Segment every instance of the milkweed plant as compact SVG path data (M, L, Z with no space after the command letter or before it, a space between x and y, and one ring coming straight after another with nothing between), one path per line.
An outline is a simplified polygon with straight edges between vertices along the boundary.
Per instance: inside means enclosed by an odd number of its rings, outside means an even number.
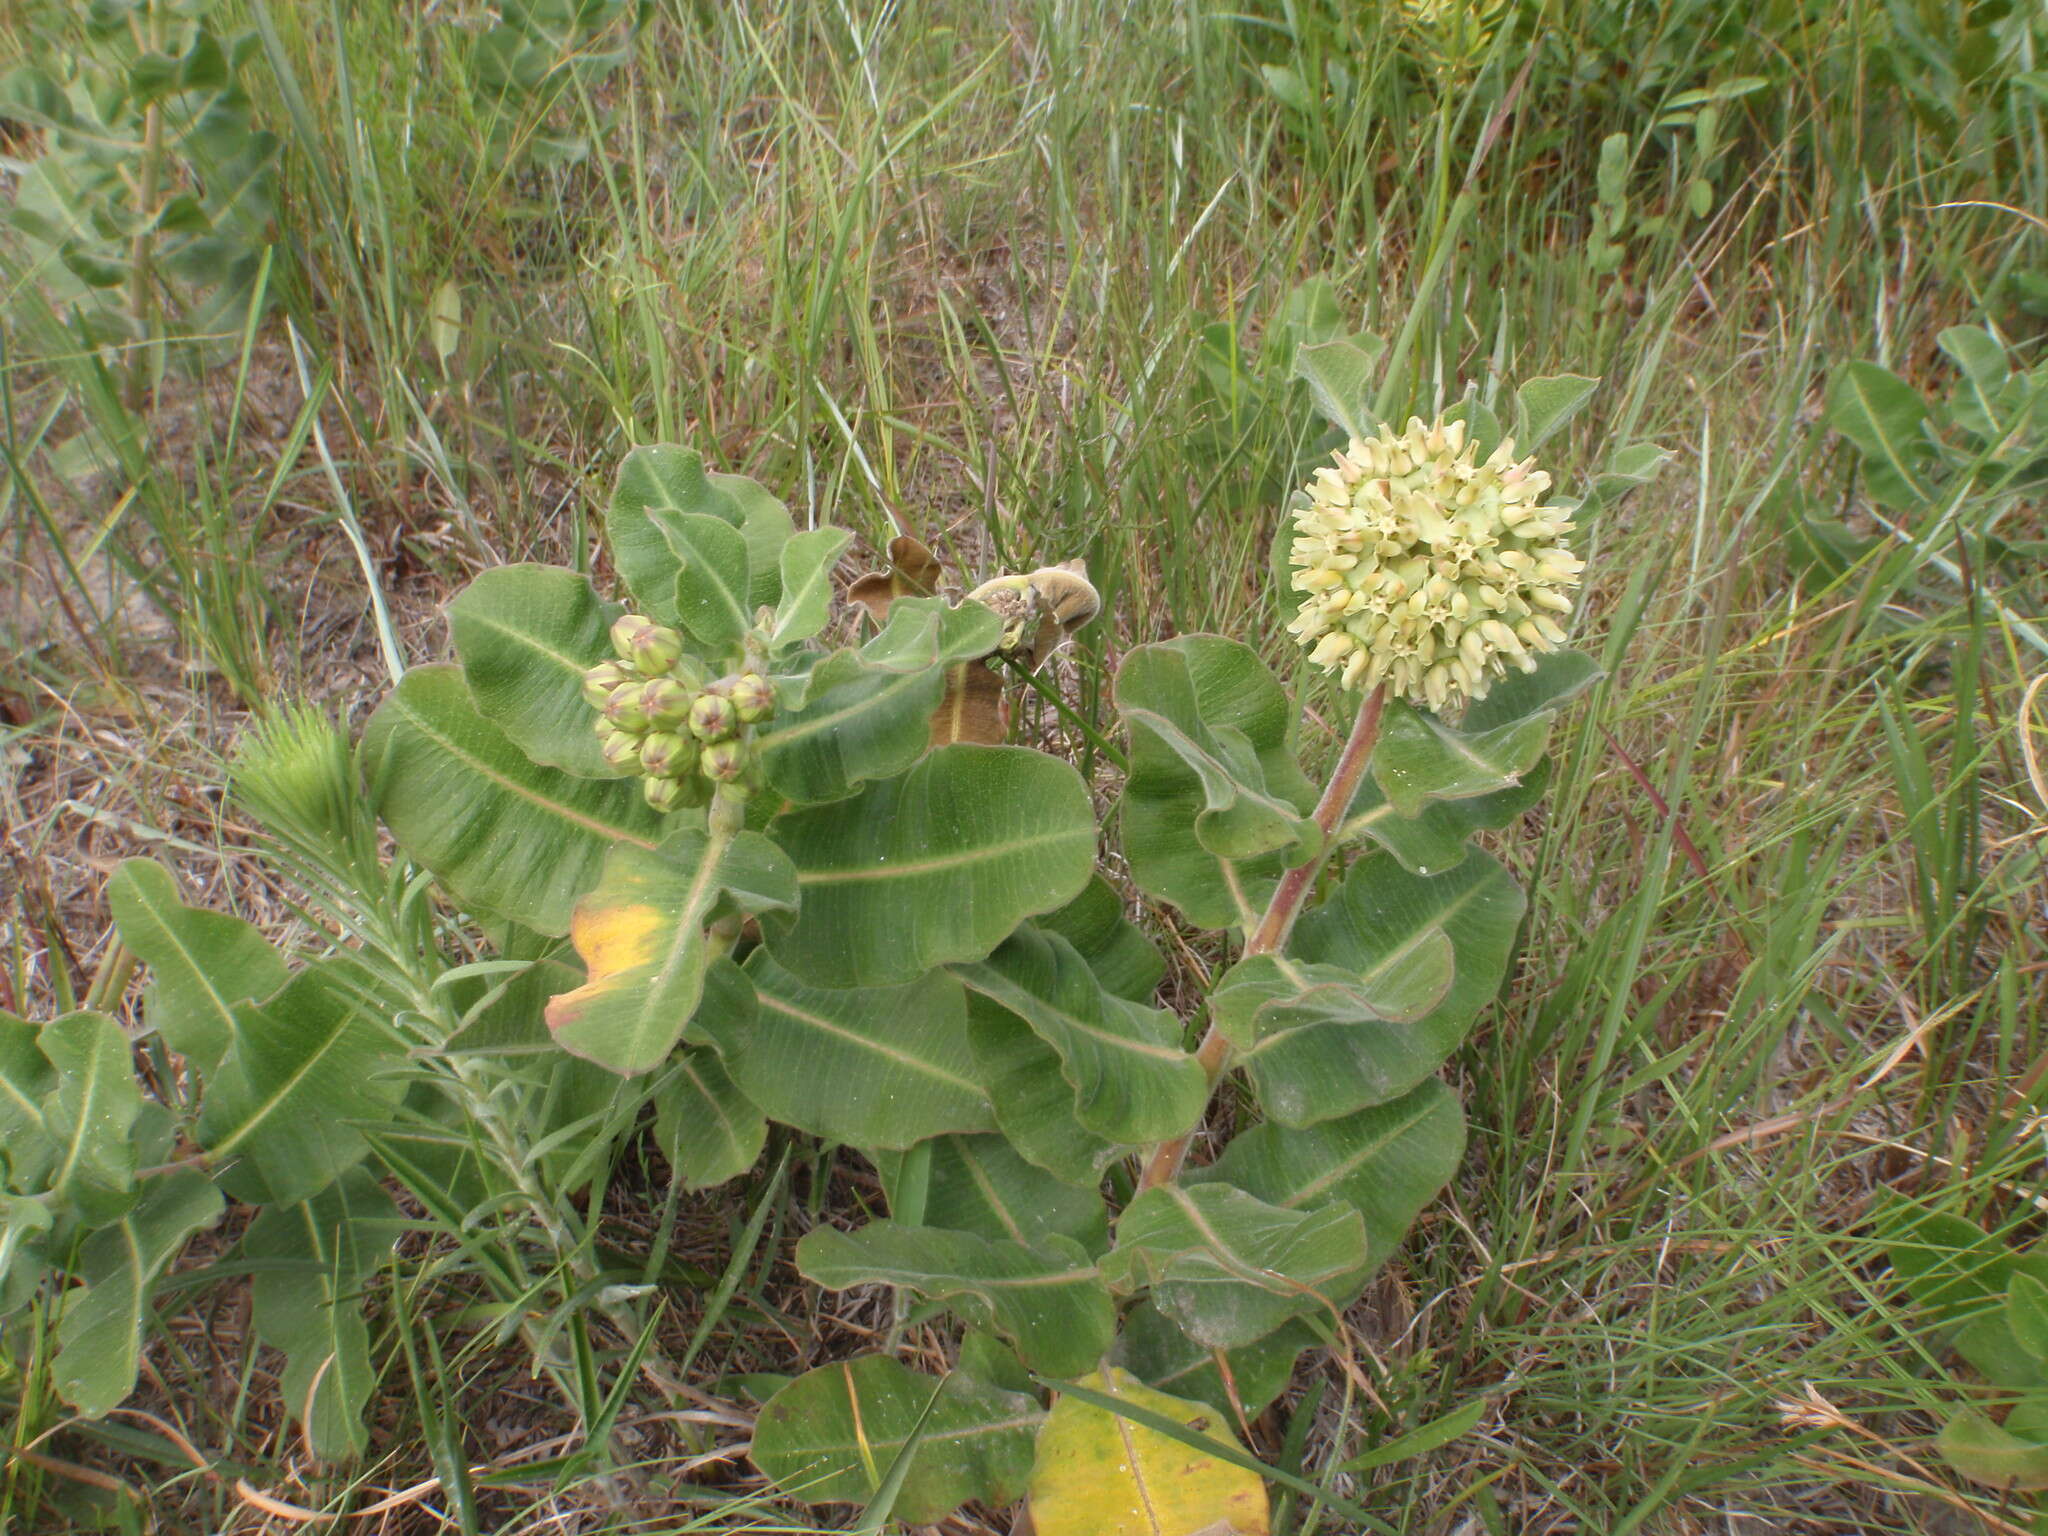
M0 1030L8 1175L5 1304L55 1298L60 1388L85 1412L105 1412L132 1387L151 1285L228 1196L260 1208L241 1245L258 1269L255 1330L289 1357L286 1400L322 1456L358 1454L375 1371L362 1294L398 1231L395 1192L463 1231L507 1318L598 1432L618 1411L590 1352L588 1301L636 1343L621 1368L664 1380L652 1345L659 1262L623 1271L595 1237L617 1151L648 1123L681 1191L749 1176L775 1133L854 1149L877 1173L884 1213L857 1223L830 1209L794 1246L797 1268L823 1289L891 1288L909 1317L957 1322L957 1365L941 1376L875 1350L789 1378L759 1406L752 1463L795 1499L868 1505L923 1525L967 1502L1028 1502L1038 1534L1167 1527L1264 1532L1267 1485L1240 1440L1310 1350L1338 1345L1344 1311L1460 1164L1465 1119L1440 1071L1502 984L1525 902L1509 870L1472 838L1504 828L1543 794L1552 719L1598 672L1568 641L1583 571L1577 525L1646 475L1640 446L1573 504L1529 454L1586 400L1592 380L1533 379L1515 394L1517 445L1476 399L1433 422L1346 430L1284 511L1273 563L1286 639L1197 633L1127 649L1114 669L1115 782L1013 737L1011 695L1102 606L1078 562L959 578L908 536L870 573L841 578L848 533L797 526L769 491L673 445L639 447L620 464L603 527L617 587L541 564L487 570L449 604L455 661L407 670L352 744L311 712L280 714L244 748L236 785L302 883L313 941L288 958L243 921L183 905L166 870L137 860L114 877L118 972L65 1019ZM142 1014L168 1100L144 1105L109 1010L136 965L151 975ZM1176 927L1222 958L1193 1001L1165 1005L1159 933Z

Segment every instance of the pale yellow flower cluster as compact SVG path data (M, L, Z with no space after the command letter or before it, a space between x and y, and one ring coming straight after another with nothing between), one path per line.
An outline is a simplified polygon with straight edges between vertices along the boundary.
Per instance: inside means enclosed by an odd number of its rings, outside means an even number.
M1338 674L1344 687L1369 690L1385 683L1391 692L1442 713L1483 697L1509 664L1533 671L1536 654L1559 646L1584 564L1559 541L1574 528L1565 509L1541 505L1552 479L1527 459L1517 462L1509 439L1480 463L1462 422L1426 426L1412 417L1404 434L1385 427L1371 439L1354 439L1304 487L1291 554L1294 589L1306 595L1289 627L1317 665Z

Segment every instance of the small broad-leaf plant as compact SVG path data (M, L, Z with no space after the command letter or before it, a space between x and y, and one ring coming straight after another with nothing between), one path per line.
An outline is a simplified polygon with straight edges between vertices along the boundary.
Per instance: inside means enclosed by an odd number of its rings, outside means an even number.
M1061 566L992 581L953 602L912 540L834 603L843 532L801 531L768 492L672 447L640 448L623 463L606 528L625 603L610 602L580 573L525 565L485 573L451 605L458 664L411 671L369 723L360 751L375 805L401 846L473 914L536 935L566 935L583 975L544 1008L556 1044L625 1077L659 1073L661 1141L689 1184L714 1185L752 1167L771 1121L860 1151L878 1170L889 1214L851 1230L820 1224L795 1249L799 1269L824 1288L895 1287L965 1325L957 1369L939 1379L880 1354L832 1363L788 1383L763 1405L751 1452L761 1471L806 1501L868 1503L885 1483L895 1519L927 1524L969 1499L1002 1505L1028 1493L1040 1535L1100 1529L1105 1508L1159 1509L1159 1470L1200 1465L1185 1526L1265 1530L1265 1490L1229 1434L1278 1394L1460 1161L1464 1121L1438 1071L1500 986L1525 902L1508 870L1469 838L1504 826L1542 794L1552 717L1597 672L1565 643L1581 566L1547 476L1471 412L1466 419L1352 437L1296 498L1285 550L1304 689L1342 712L1338 732L1309 730L1304 703L1243 638L1199 633L1129 651L1114 681L1129 765L1109 828L1130 881L1164 920L1220 933L1224 960L1194 1013L1158 1005L1164 962L1103 872L1105 819L1080 772L1054 755L1002 741L991 663L1030 658L1097 607L1081 574ZM1199 1162L1187 1156L1225 1082L1240 1084L1235 1138ZM1160 1429L1161 1415L1219 1442L1214 1462Z

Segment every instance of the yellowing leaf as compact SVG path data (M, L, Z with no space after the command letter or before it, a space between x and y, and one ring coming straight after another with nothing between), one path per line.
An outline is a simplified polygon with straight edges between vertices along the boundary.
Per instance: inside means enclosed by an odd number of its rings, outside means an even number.
M1038 1438L1028 1506L1039 1536L1268 1536L1270 1512L1263 1482L1255 1473L1071 1396L1058 1399ZM1168 1396L1143 1386L1127 1374L1113 1369L1083 1379L1080 1384L1172 1418L1218 1444L1233 1444L1213 1407Z

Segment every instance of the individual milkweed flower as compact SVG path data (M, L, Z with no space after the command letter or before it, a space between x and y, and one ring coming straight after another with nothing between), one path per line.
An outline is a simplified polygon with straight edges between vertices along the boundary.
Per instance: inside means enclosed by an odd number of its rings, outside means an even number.
M737 708L731 698L707 691L696 698L688 713L688 728L702 742L718 742L730 737L738 730L740 722Z
M1403 434L1383 426L1375 437L1354 439L1304 486L1294 516L1292 588L1304 595L1289 628L1317 666L1337 674L1346 689L1380 687L1442 713L1483 697L1508 665L1534 671L1536 654L1558 647L1584 565L1561 541L1574 529L1566 509L1541 505L1552 480L1529 459L1517 461L1509 439L1481 462L1462 422L1426 426L1414 417Z

